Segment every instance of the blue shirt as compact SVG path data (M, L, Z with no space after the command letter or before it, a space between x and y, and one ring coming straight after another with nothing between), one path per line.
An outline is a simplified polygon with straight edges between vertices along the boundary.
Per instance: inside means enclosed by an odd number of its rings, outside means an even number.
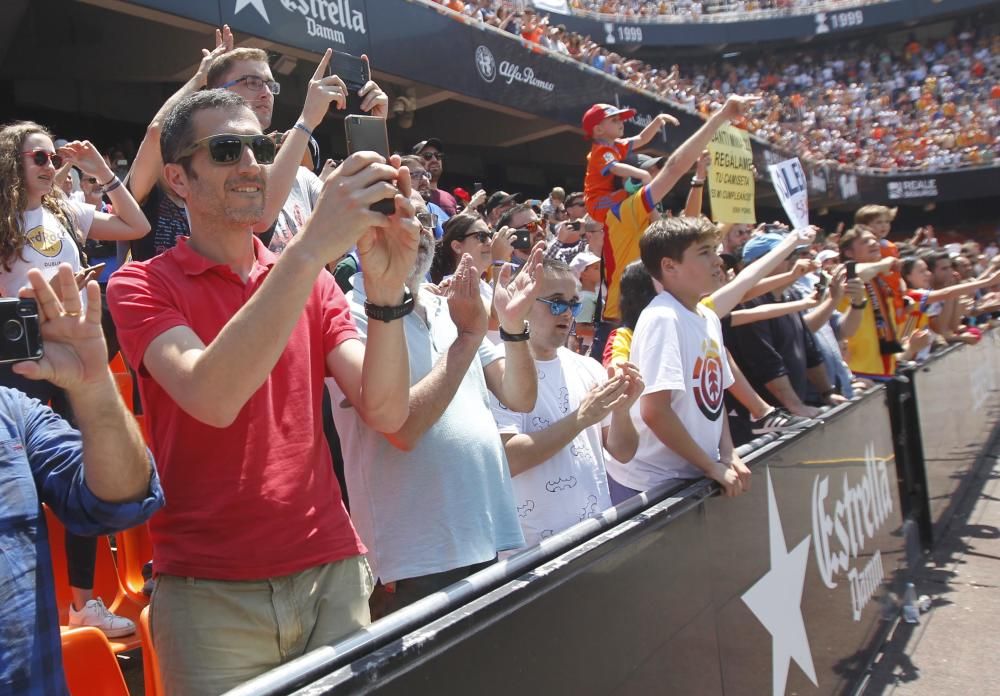
M443 225L450 217L444 209L437 205L427 200L426 205L430 213L437 215L437 224L434 231L435 237L438 240L442 238L444 233L443 229Z
M0 681L6 694L67 694L62 665L59 623L47 530L41 503L46 503L69 530L79 535L94 536L130 528L147 520L165 502L152 460L149 494L142 502L108 503L97 498L84 483L81 434L46 406L16 390L0 386Z

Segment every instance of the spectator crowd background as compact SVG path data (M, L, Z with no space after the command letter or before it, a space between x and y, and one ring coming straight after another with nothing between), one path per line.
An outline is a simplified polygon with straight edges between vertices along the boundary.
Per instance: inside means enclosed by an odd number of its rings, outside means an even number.
M828 162L868 170L930 170L982 165L994 162L1000 150L1000 34L995 26L967 26L921 42L912 36L898 46L857 40L815 52L777 49L755 58L699 64L656 66L620 55L528 8L521 12L498 0L452 1L445 6L614 76L635 89L647 91L706 116L730 94L761 94L765 96L739 125L777 147L814 163ZM604 2L587 4L585 8L620 15L670 13L669 3Z

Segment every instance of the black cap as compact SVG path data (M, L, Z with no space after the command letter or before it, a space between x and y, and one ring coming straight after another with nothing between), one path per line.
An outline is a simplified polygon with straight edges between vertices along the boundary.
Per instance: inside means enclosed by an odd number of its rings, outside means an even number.
M440 152L444 151L440 140L436 138L428 138L417 143L412 149L411 153L414 155L419 155L425 147L429 145L435 148Z
M487 215L496 208L516 201L522 194L519 193L509 194L503 191L497 191L490 195L485 205Z
M653 157L640 153L638 155L638 164L640 168L646 171L650 171L654 167L658 167L662 168L666 160L666 157Z

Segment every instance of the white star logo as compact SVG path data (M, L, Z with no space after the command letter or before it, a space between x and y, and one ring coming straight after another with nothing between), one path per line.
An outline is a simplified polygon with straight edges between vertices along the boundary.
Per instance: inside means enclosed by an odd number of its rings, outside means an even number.
M271 24L262 0L236 0L234 15L239 13L243 9L248 6L250 6L254 8L268 24Z
M770 570L741 597L761 624L772 634L772 671L774 696L784 696L790 659L795 661L814 685L818 685L801 609L801 603L810 543L809 535L788 553L769 472L767 476L769 522Z

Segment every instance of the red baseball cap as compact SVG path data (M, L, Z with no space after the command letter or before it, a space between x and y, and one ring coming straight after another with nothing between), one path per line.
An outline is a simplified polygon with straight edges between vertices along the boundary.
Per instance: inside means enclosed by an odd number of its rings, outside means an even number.
M606 119L616 116L622 116L624 120L628 120L632 118L636 115L636 110L631 108L621 108L613 105L598 103L589 108L584 115L582 121L582 126L588 137L593 137L593 129Z

